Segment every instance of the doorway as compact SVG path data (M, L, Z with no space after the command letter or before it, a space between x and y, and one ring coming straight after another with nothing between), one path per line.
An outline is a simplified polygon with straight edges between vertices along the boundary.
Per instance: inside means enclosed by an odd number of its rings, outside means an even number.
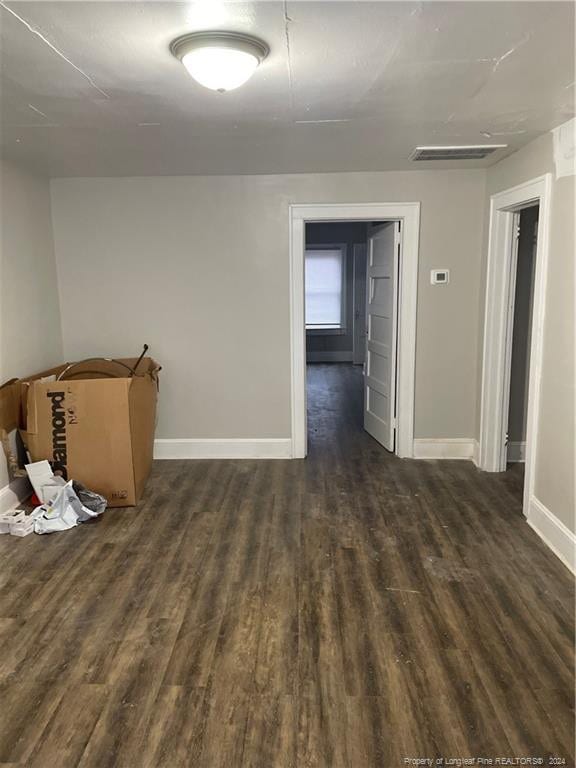
M551 177L547 175L491 197L482 380L479 467L485 471L501 472L506 470L510 460L515 464L524 463L524 473L517 469L521 479L522 507L524 515L529 519L533 497L542 355L542 338L547 264Z
M401 225L400 221L368 222L314 222L305 224L305 302L308 414L311 421L309 435L326 436L341 424L343 434L367 433L391 453L395 451L396 415L396 389L398 309L398 279L401 254Z
M397 226L402 231L401 243L402 257L396 271L396 282L394 288L397 297L396 328L389 327L379 319L368 320L368 334L371 326L377 334L388 333L390 339L397 338L396 375L385 374L397 383L394 422L387 425L396 431L392 449L398 456L413 457L414 385L416 327L416 302L420 203L398 203L394 204L343 204L295 205L290 207L291 293L292 409L292 454L294 458L305 458L307 451L306 389L305 263L307 224L343 221L362 222L366 225L376 221L386 228ZM375 273L372 282L372 304L381 304L383 284L386 277ZM379 399L376 386L373 386L372 404ZM375 337L374 341L384 345L384 338ZM364 387L371 375L369 371L364 380ZM354 358L354 347L351 348L351 363ZM320 243L325 246L338 245L334 243ZM370 410L370 396L366 398ZM374 306L374 317L379 307ZM388 279L388 284L392 286L393 280Z
M507 463L523 463L525 458L526 429L528 397L528 377L530 358L531 325L534 287L534 270L536 255L539 206L535 205L520 210L517 214L516 246L517 250L514 298L512 334L507 437Z
M506 443L506 456L507 470L512 476L511 488L521 499L523 490L527 419L531 329L534 292L534 270L536 259L539 206L535 205L522 209L515 214L515 230L516 268L514 278L513 306L509 309L512 326L510 333L510 370L508 392Z

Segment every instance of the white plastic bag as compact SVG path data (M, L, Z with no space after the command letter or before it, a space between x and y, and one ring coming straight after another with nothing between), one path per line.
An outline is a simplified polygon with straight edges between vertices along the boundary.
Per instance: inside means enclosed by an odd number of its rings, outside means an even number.
M34 531L39 534L66 530L75 526L79 523L98 516L98 513L87 508L81 502L73 488L72 481L68 481L61 489L57 496L51 501L36 508L34 514L38 512L38 516L34 521Z

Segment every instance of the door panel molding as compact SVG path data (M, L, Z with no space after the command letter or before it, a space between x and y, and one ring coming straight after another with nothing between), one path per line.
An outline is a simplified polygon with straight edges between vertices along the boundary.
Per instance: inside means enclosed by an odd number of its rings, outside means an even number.
M304 309L304 275L305 223L339 221L402 221L402 254L399 278L399 289L397 375L398 384L396 454L401 457L413 457L415 376L417 290L420 214L420 202L401 203L331 204L320 203L291 205L289 209L290 257L290 324L291 356L291 434L293 458L305 458L307 451L306 397L306 363Z

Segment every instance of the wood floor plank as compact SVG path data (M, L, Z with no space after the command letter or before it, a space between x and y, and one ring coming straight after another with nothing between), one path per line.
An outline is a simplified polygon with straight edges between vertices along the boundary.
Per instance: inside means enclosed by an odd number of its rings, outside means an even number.
M109 691L105 704L78 764L79 768L93 768L99 767L129 768L136 759L140 760L140 746L144 742L155 713L155 704L168 661L179 627L177 623L162 619L157 620L143 619L131 627L122 642L111 650L112 660L108 668L107 683Z
M306 691L298 697L297 742L296 763L299 768L349 768L350 763L346 733L346 712L344 690L329 679L321 681L317 688L312 692Z
M105 685L82 684L67 689L53 715L47 724L27 764L28 768L43 768L52 765L62 768L74 768L78 765L103 709L109 690Z
M552 754L553 758L571 754L574 744L574 724L575 720L574 693L571 688L562 690L554 689L536 689L536 697L542 709L546 713L549 723L549 727L554 736L551 742L551 747L558 751Z
M242 765L246 768L268 768L273 765L277 768L297 768L297 716L296 697L284 694L276 695L268 695L252 694L249 699L249 709L243 746Z
M2 715L0 733L0 763L26 763L42 737L46 727L56 711L65 692L64 687L14 679L0 683L0 711Z
M256 692L266 697L278 697L285 694L296 695L298 688L297 670L298 666L298 635L299 631L298 612L300 580L299 563L299 548L302 495L289 496L275 495L273 503L268 556L264 589L262 597L260 632L254 682Z
M220 688L215 691L207 690L205 701L206 721L202 749L199 756L198 765L214 766L214 768L238 768L243 765L244 747L250 711L250 695L236 687L230 690Z
M206 689L181 686L173 686L161 685L154 705L154 712L141 748L141 760L142 768L187 768L194 765L200 765L206 722Z

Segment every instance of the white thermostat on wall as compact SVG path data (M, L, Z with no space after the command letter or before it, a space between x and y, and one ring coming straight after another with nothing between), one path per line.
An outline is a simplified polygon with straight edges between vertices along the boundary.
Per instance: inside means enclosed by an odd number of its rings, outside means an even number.
M431 284L435 285L438 284L449 284L449 270L445 269L436 269L431 271Z

